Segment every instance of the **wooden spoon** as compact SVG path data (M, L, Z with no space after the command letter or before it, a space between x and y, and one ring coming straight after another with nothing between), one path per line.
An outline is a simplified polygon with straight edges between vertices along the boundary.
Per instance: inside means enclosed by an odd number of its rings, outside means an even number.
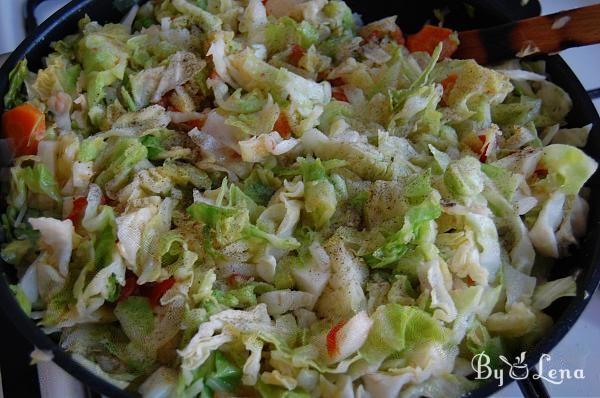
M592 44L600 43L600 4L589 6L531 18L513 22L489 28L459 32L460 46L452 58L467 59L472 58L481 64L485 64L509 58L520 57L538 53L552 54L564 49Z

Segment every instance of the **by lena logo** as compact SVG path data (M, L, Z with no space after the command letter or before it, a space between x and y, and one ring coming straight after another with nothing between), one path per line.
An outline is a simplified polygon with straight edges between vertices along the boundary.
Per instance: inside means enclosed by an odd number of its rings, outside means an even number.
M568 369L559 369L548 367L552 357L548 354L544 353L541 357L537 365L538 372L532 375L532 379L540 379L548 382L552 384L562 384L565 380L578 379L585 379L584 370L579 368L574 370ZM471 365L476 375L475 379L480 380L484 380L495 379L500 387L504 384L505 369L501 368L494 368L490 365L491 359L484 351L472 357ZM529 377L529 370L525 362L526 356L526 352L522 352L520 355L516 356L513 363L501 354L498 358L507 365L509 369L508 376L515 380L522 380Z
M509 366L509 375L512 379L517 380L521 380L527 378L529 374L529 370L525 364L525 352L522 352L519 356L515 357L515 362L513 363L509 362L505 356L501 355L499 357L500 360Z

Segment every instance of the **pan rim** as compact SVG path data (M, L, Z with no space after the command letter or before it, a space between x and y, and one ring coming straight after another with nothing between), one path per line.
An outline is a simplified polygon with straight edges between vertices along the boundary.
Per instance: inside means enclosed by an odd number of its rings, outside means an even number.
M25 336L30 343L39 349L51 351L54 356L53 361L70 374L96 391L111 397L133 397L138 395L122 389L102 378L88 369L65 351L47 335L22 311L10 289L6 273L3 270L0 285L0 308L12 321L13 325ZM600 245L595 245L589 261L590 265L585 275L580 276L585 278L584 289L576 296L560 315L550 332L541 339L528 354L525 364L529 367L535 366L543 353L548 353L558 345L575 324L588 304L600 281ZM74 18L78 14L84 15L82 9L99 0L73 0L50 17L33 31L12 53L0 68L0 93L4 93L8 85L8 74L19 61L27 56L45 37L48 33L60 28L67 19ZM488 396L501 390L514 381L504 371L503 386L499 388L493 380L488 381L465 395L471 397ZM556 68L567 74L566 78L572 80L578 92L585 93L585 89L565 61L558 55L544 57L553 63ZM586 114L592 115L593 131L600 129L600 118L588 96L583 98L584 110ZM508 15L503 15L503 19L509 20ZM595 239L600 242L600 236Z

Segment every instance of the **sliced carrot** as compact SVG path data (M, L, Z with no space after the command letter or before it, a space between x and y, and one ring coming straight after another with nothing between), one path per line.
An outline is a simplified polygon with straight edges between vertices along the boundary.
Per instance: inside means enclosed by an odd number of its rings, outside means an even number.
M284 138L289 138L291 135L292 130L286 115L284 112L281 112L277 120L274 125L273 130L277 131L283 139Z
M486 163L487 159L487 151L489 147L489 144L486 144L483 148L479 159L481 163Z
M77 197L73 202L73 207L71 212L66 219L70 219L74 225L79 223L79 222L83 217L86 208L88 203L86 197Z
M160 282L155 282L148 285L151 285L144 295L148 298L150 303L152 307L156 307L160 304L160 300L165 293L175 284L175 278L171 277L167 279Z
M6 137L12 141L13 149L18 156L27 155L33 155L37 154L37 148L39 140L43 139L43 134L46 130L44 114L38 109L29 103L24 103L4 113L2 117L2 129Z
M328 333L326 339L327 351L330 357L334 356L339 350L337 339L337 335L340 329L345 325L346 321L341 321L332 327Z
M482 142L482 146L480 150L480 156L479 158L480 162L485 163L487 160L487 152L490 144L488 143L486 144L487 137L484 135L479 135L478 137L481 142Z
M335 87L332 91L332 97L339 101L348 102L348 101L347 97L342 89Z
M118 302L122 302L131 296L142 296L148 298L149 301L152 307L160 306L160 300L165 293L175 284L176 280L172 277L159 282L152 282L141 285L138 284L138 277L132 272L128 270L126 274L125 283L121 290L118 300Z
M188 129L198 128L200 131L204 125L206 120L204 119L193 119L195 120L190 120L183 123L181 123L187 127Z
M304 48L297 44L293 44L291 50L291 52L288 57L288 61L291 65L298 66L299 63L302 58L305 54L306 52Z
M441 81L441 83L443 87L443 91L442 102L447 105L450 93L454 86L458 77L456 74L451 74Z
M412 52L420 51L424 51L432 54L439 43L442 42L443 46L440 58L446 58L451 56L455 52L458 47L458 42L451 37L453 31L450 29L429 25L425 25L418 33L408 36L406 43L407 48Z
M334 87L336 87L344 85L345 83L344 79L340 77L339 77L331 80L329 80L330 84Z

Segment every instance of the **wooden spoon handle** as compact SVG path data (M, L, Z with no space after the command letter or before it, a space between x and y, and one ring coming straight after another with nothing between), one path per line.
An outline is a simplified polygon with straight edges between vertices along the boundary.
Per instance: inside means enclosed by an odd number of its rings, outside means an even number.
M473 58L479 63L484 64L508 58L524 56L537 53L551 54L564 49L586 45L600 43L600 4L559 12L544 16L535 17L485 29L474 30L459 32L460 45L454 57L465 59Z

